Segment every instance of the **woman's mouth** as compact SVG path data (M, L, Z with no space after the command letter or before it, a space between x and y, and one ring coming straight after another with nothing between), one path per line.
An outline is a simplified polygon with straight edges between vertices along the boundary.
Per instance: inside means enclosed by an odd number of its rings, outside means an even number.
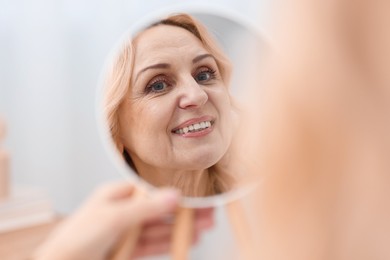
M182 128L177 129L173 131L174 133L178 134L182 134L193 133L201 131L211 127L213 125L214 121L204 121L200 122L188 125Z

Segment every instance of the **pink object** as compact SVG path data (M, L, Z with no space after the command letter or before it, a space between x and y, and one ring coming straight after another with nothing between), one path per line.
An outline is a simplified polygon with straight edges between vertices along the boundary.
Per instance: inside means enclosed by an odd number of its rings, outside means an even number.
M1 147L1 142L5 136L5 132L6 132L5 128L5 124L4 120L0 117L0 200L4 199L8 196L9 192L9 156L8 152Z

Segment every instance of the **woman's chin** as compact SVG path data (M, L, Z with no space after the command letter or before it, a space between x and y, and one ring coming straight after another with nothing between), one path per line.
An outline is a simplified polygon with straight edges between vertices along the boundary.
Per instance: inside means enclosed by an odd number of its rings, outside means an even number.
M190 157L185 159L181 164L182 165L184 169L195 170L203 170L208 168L214 165L223 157L223 153L213 153L215 154L209 153L197 153L199 154L194 154Z

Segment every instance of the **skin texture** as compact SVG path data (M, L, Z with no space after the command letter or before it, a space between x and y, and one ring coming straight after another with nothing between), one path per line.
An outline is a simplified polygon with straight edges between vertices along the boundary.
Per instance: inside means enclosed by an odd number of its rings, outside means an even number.
M122 104L119 112L120 132L119 143L123 144L123 148L130 154L140 175L148 181L155 185L160 186L169 184L174 176L191 173L196 175L200 178L207 168L215 164L226 152L231 142L232 136L232 113L228 90L220 75L216 61L203 46L200 40L187 30L178 27L166 25L159 25L143 32L135 39L135 63L129 90L126 98ZM188 120L206 121L201 117L206 117L214 122L209 133L197 137L176 134L171 132ZM156 67L145 69L156 64L161 64Z
M132 184L124 182L103 185L94 192L82 207L64 221L49 237L34 254L33 259L48 260L54 259L58 260L107 259L124 235L129 236L129 231L141 226L142 231L131 258L166 253L169 251L173 223L167 219L172 218L178 204L179 198L177 191L169 189L158 190L146 197L135 197L135 188ZM213 226L213 209L198 209L195 214L195 235L194 244L201 232Z

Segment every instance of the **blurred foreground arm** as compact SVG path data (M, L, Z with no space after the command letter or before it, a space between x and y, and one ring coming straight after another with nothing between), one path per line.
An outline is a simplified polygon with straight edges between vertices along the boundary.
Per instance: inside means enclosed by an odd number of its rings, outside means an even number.
M256 259L291 260L333 259L390 259L389 241L390 233L390 180L390 73L390 1L353 1L349 0L323 1L298 0L294 1L275 1L274 26L272 30L273 50L265 70L255 75L253 82L256 86L257 94L253 94L251 125L245 127L250 143L245 153L261 163L261 168L253 168L253 172L264 180L252 204L256 212L258 238Z

